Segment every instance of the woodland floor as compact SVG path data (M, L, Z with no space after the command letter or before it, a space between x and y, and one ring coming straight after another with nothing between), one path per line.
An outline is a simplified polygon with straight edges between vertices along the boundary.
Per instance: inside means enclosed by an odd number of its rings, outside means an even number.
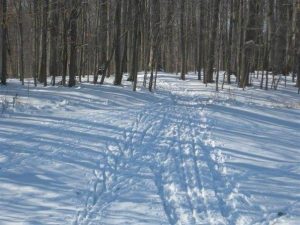
M196 75L189 74L186 81L180 81L176 75L161 73L159 77L155 94L141 88L135 94L127 81L122 87L111 86L112 80L108 79L106 84L102 86L85 83L79 84L76 88L56 87L34 87L30 79L23 88L16 80L9 80L7 87L0 87L0 224L31 224L67 224L82 225L111 224L219 224L237 225L256 224L300 224L300 98L295 87L289 82L286 88L280 83L277 91L271 90L260 90L256 85L259 81L254 78L254 86L248 88L244 91L232 85L226 85L218 93L214 91L214 84L204 85L196 79Z

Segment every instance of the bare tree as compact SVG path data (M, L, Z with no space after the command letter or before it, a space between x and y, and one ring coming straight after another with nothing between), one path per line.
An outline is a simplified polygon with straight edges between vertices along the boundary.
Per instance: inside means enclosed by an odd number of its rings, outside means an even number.
M49 72L52 77L52 85L55 85L55 78L58 74L58 54L57 50L58 50L57 46L58 40L58 30L59 26L58 9L58 4L57 0L51 0L50 9L50 25L49 23L50 29L50 50L49 48L50 53L50 57Z
M1 67L0 65L1 71L1 83L2 85L6 85L7 73L7 2L6 0L2 0L2 23L1 30L2 32L1 37L2 41L1 43L2 47L1 58Z
M115 77L114 84L117 85L121 85L122 81L123 73L122 75L121 60L121 12L122 0L118 0L116 3L115 18L115 32L114 36L115 58Z
M47 87L47 41L48 23L49 0L43 0L42 3L42 16L43 14L42 21L42 25L41 44L41 60L39 74L39 82L43 83L45 87L46 85Z
M154 0L150 1L150 32L151 38L150 43L151 41L150 48L150 63L149 61L150 69L149 92L153 90L154 80L154 73L156 73L158 61L159 36L160 28L160 1L158 0Z
M181 8L180 15L180 37L181 55L181 79L184 80L185 80L186 68L186 40L185 25L186 27L185 20L185 4L186 4L185 0L180 0L180 10Z
M296 32L296 36L295 40L299 40L297 42L296 48L297 50L297 56L296 60L297 66L297 79L298 95L300 92L300 41L299 43L300 37L300 1L298 1L296 5L296 25L297 29Z
M207 60L207 71L206 73L204 82L207 83L213 82L213 78L214 68L213 70L215 59L216 39L217 34L217 30L219 18L220 0L214 0L213 3L212 14L213 12L212 21L212 26L210 30L209 47L209 52Z
M133 81L134 91L138 85L136 77L138 71L145 70L143 85L151 91L155 88L157 74L158 69L180 73L180 78L185 80L188 75L187 71L197 71L199 80L208 83L218 79L218 70L226 70L227 80L224 76L223 83L231 83L231 75L235 75L238 86L242 88L251 84L251 79L254 71L264 71L260 83L261 87L269 88L269 74L273 74L273 85L278 76L286 75L293 71L293 83L296 77L298 62L298 1L274 0L263 1L253 0L230 0L226 1L216 0L125 0L91 0L87 1L69 0L64 1L54 0L10 0L1 1L2 22L1 29L1 62L5 61L1 69L1 77L11 76L19 75L22 82L27 75L32 73L36 86L38 80L47 86L47 72L52 78L52 86L56 83L65 85L69 74L69 86L75 86L77 74L81 83L81 76L87 74L94 74L94 82L98 84L98 72L102 69L101 85L110 74L115 74L114 84L121 85L124 73L129 72L128 80ZM15 7L9 11L9 20L6 15L10 5ZM63 77L61 82L55 81L57 75ZM28 29L33 32L24 32Z
M71 12L70 15L70 22L69 20L70 26L70 30L69 34L70 38L70 51L69 70L69 82L68 86L71 87L75 86L76 84L76 80L75 80L77 68L77 51L76 47L77 43L77 20L79 15L79 11L80 1L76 0L71 0L72 6Z

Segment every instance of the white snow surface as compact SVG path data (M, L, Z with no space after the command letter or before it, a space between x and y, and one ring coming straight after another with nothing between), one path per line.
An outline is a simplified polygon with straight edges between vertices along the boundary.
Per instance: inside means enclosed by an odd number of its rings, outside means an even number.
M281 83L278 90L261 90L255 86L242 90L230 84L216 94L213 83L206 86L196 79L196 75L189 74L186 81L179 80L174 74L159 73L156 93L150 93L144 88L132 93L129 81L120 87L112 86L112 77L102 86L86 83L78 84L76 88L58 87L34 87L30 79L23 88L17 80L8 80L8 87L0 86L0 225L72 224L76 225L141 224L188 224L243 225L300 224L300 97L290 83L285 89Z

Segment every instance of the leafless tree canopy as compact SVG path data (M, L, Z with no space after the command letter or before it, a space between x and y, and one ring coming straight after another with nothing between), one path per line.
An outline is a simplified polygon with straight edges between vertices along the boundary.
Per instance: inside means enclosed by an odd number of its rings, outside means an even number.
M76 81L81 82L81 77L85 75L94 75L93 83L103 83L106 76L115 75L114 85L121 85L124 73L129 73L128 79L132 81L136 90L137 71L145 71L144 84L151 91L155 86L157 75L157 70L180 73L180 78L184 80L188 71L197 71L199 80L205 83L213 82L219 77L215 75L215 71L226 71L226 82L230 83L232 76L236 77L237 84L243 88L251 83L250 75L259 70L274 76L283 76L292 75L296 85L300 88L300 0L295 0L108 0L1 0L1 11L0 48L1 52L0 69L1 83L6 84L7 77L18 77L24 85L24 78L33 77L36 85L39 81L46 86L48 77L52 77L51 86L59 82L64 85L74 86ZM268 87L268 76L263 73L261 87Z

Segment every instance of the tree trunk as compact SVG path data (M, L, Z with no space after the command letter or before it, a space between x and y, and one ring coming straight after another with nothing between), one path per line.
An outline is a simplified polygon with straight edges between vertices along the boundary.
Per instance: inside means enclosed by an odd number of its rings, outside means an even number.
M94 57L94 76L93 83L95 84L97 83L99 74L98 75L99 65L99 37L99 29L101 33L100 24L100 3L98 0L96 3L96 10L97 14L96 21L95 40Z
M213 19L211 30L211 32L209 44L209 50L207 66L207 72L205 78L205 83L209 83L213 82L213 77L214 69L213 69L215 61L215 57L216 41L217 31L218 27L220 2L220 0L214 0L213 11L213 16L212 21Z
M300 1L298 1L296 5L297 10L296 15L296 28L297 28L296 32L296 36L295 40L299 40L295 42L297 42L297 46L295 46L297 50L297 84L296 84L299 89L298 88L298 93L299 95L300 85L300 41L299 43L300 37Z
M154 0L150 1L150 30L151 40L150 59L150 74L149 87L149 91L153 91L154 74L155 70L156 72L158 53L159 36L160 26L160 4L159 0Z
M68 86L71 87L75 86L76 84L76 79L77 63L77 52L76 48L77 38L77 25L78 11L77 6L78 8L77 0L72 0L73 4L70 16L70 53L69 72L69 82Z
M136 91L138 76L137 78L138 70L138 54L140 42L139 34L139 25L140 7L140 1L138 0L134 0L134 15L133 40L133 48L131 64L131 72L130 70L131 75L133 78L133 91Z
M41 47L41 61L39 75L39 82L43 83L45 87L46 85L47 87L47 39L48 21L48 14L49 0L43 0L42 9L43 7L43 15L42 22L43 26L42 28Z
M132 28L131 24L132 24L131 16L133 9L132 11L133 8L131 4L134 1L132 0L128 1L123 1L122 23L123 24L122 28L122 33L124 36L123 43L122 56L121 63L121 67L122 73L126 73L129 72L128 55L128 53L131 47L128 43L129 41L129 33L131 33ZM131 77L131 73L130 72L127 80L133 81L132 80L134 79Z
M226 66L227 76L227 83L230 84L231 82L232 64L231 66L232 60L231 58L232 54L232 44L233 28L234 10L233 11L234 5L233 6L234 1L232 0L229 1L231 2L227 4L230 4L230 9L229 26L229 32L227 42L227 62Z
M7 2L6 0L2 0L2 39L2 50L1 55L2 53L1 68L1 83L2 85L6 85L7 75L7 36Z
M51 7L50 16L50 59L49 72L51 77L52 75L52 84L54 87L55 83L55 76L56 78L58 71L57 56L57 52L58 32L58 28L59 24L58 15L58 7L57 0L51 0L51 4L50 9Z
M38 0L34 0L33 2L34 20L34 54L33 67L33 71L34 85L37 86L38 73L39 63L39 30L38 5Z
M245 41L243 45L243 53L242 57L241 74L240 87L244 88L249 85L249 73L251 72L253 64L254 54L255 54L256 30L258 29L256 26L256 17L258 16L256 12L256 7L257 3L256 0L252 0L250 1L249 2L249 6L247 27L245 33Z
M67 69L68 59L68 33L69 25L67 16L66 12L64 12L63 25L63 32L62 36L63 42L62 59L62 85L65 86L66 84Z
M115 51L115 76L114 85L121 85L122 81L122 77L121 62L121 10L122 0L118 0L116 4L115 19L115 35L114 39Z
M179 77L183 80L185 80L186 70L186 49L185 42L186 44L185 37L186 39L185 28L186 24L185 23L185 0L180 0L180 11L181 9L180 16L180 38L181 56L181 77Z
M24 84L24 50L24 41L23 24L22 18L23 14L23 7L22 2L23 1L19 0L18 9L18 22L20 37L20 57L19 61L20 69L20 80L22 84L23 86Z
M286 0L277 0L276 6L276 10L278 15L277 21L279 21L276 23L277 29L275 43L275 58L274 56L275 63L274 61L273 75L284 74L285 74L286 60L286 55L287 35L287 4Z

